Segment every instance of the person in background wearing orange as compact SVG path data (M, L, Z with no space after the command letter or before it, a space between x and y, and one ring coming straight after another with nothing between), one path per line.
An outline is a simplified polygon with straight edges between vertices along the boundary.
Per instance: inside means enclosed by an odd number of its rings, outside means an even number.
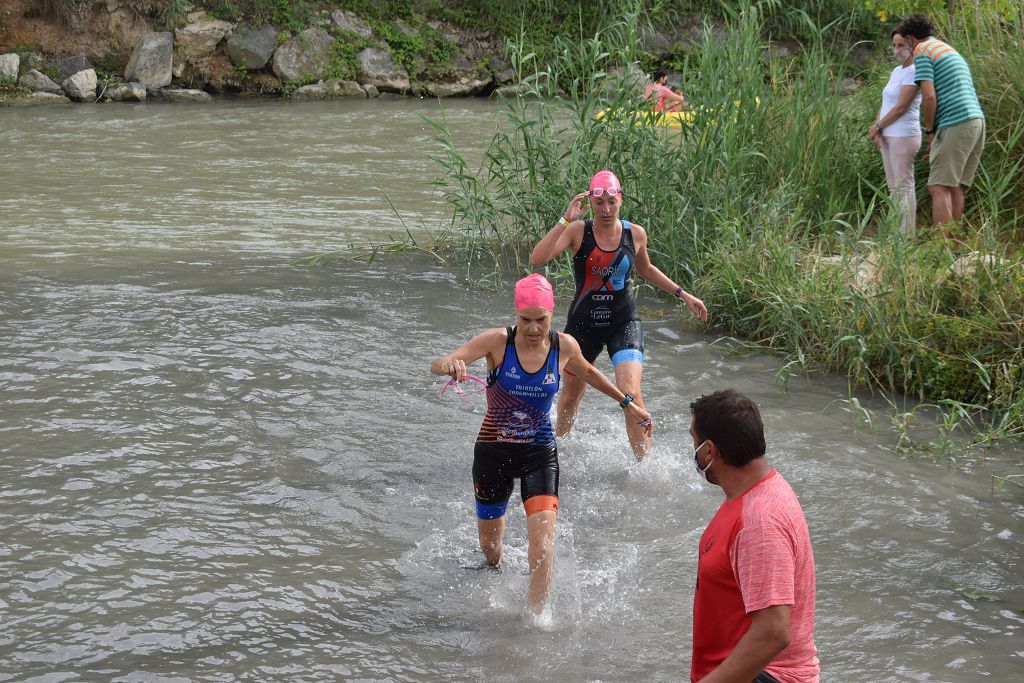
M655 112L678 112L689 107L682 94L677 93L667 86L668 72L663 69L656 69L652 75L652 82L646 86L644 96L646 100L653 100Z

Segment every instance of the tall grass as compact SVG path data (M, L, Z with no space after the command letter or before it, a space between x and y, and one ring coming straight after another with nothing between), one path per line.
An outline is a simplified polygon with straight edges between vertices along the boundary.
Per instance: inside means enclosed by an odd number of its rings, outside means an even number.
M528 96L504 101L505 126L492 139L479 166L471 167L457 149L444 121L436 121L440 189L454 210L449 238L460 241L464 254L491 260L502 271L528 271L524 253L550 226L597 168L615 169L626 189L623 216L648 228L653 261L708 303L713 328L783 353L788 367L821 368L846 373L853 387L900 393L941 408L945 429L970 428L980 441L1024 435L1024 252L1016 241L1021 133L1020 76L979 45L971 55L980 86L1005 77L991 115L990 139L981 180L970 194L970 230L964 246L948 243L926 228L921 243L906 242L897 231L898 214L890 204L878 155L864 134L877 106L877 94L843 98L837 86L838 62L831 33L798 11L790 20L805 22L810 39L800 55L787 59L766 58L763 8L778 22L779 3L745 4L729 18L728 39L718 40L710 30L684 66L687 99L698 105L693 125L679 129L643 123L651 114L640 101L635 34L643 19L642 2L626 2L620 14L593 35L557 38L549 47L555 58L542 64L524 42L512 43L511 56ZM1006 29L991 49L1020 44L1020 33ZM568 255L550 274L568 278Z

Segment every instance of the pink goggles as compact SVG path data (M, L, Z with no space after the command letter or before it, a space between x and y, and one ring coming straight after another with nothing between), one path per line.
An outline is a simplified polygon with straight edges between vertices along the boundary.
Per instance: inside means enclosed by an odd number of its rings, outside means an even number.
M597 187L593 188L589 191L589 195L595 197L599 197L603 195L607 195L611 197L623 194L622 188L613 186L614 187L605 188Z
M465 381L471 381L481 385L469 391L463 389L458 381L452 379L441 389L440 396L444 396L448 388L453 388L456 393L466 400L466 396L483 392L486 388L486 382L480 378L473 375L466 375Z

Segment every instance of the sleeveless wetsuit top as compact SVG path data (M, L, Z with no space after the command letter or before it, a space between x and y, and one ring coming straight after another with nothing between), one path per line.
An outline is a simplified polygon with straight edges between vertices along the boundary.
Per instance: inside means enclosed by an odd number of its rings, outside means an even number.
M560 385L558 332L551 330L551 347L544 363L537 372L529 373L522 368L514 344L516 327L507 327L508 339L501 364L489 371L486 394L488 407L477 439L478 443L490 443L525 444L539 446L554 446L555 438L550 419L550 412L553 399Z
M636 251L630 222L623 220L619 247L613 251L605 251L598 246L594 232L592 220L585 220L582 244L573 258L576 292L569 311L567 326L584 325L592 329L605 328L617 328L639 318L632 291L632 272L636 257Z

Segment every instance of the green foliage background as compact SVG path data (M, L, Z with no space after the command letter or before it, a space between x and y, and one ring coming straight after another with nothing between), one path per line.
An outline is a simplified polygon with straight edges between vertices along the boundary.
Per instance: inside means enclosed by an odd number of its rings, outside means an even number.
M851 24L837 21L823 26L805 12L773 3L748 4L726 15L725 39L716 39L710 27L699 47L685 57L684 87L698 106L693 124L678 129L648 124L628 67L641 61L634 36L646 18L643 3L623 3L621 12L592 35L555 36L542 58L524 34L513 46L513 60L535 98L507 100L505 130L494 137L479 167L469 166L442 121L437 122L441 192L454 209L451 237L464 257L496 264L498 272L525 273L524 251L545 233L596 169L613 168L627 188L623 215L649 229L652 260L709 305L712 330L781 352L787 360L783 371L829 369L849 377L852 389L882 390L884 396L906 395L923 403L893 412L905 447L916 443L909 426L915 413L935 406L943 416L942 435L969 426L977 443L1024 436L1024 255L1021 245L1021 173L1024 101L1021 97L1022 17L1008 22L999 12L955 16L941 28L972 66L987 115L990 134L979 179L969 193L966 219L955 242L927 224L928 204L923 200L917 239L904 240L888 198L879 155L866 136L891 65L886 60L865 66L866 85L849 97L840 88ZM766 35L778 25L804 26L803 50L789 58L766 51ZM568 257L548 271L564 288L570 282ZM927 177L923 160L916 177Z

